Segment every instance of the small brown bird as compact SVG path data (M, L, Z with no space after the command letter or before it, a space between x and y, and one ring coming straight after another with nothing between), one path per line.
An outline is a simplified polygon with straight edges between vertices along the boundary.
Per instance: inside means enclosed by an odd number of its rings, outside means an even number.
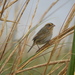
M50 41L51 38L53 33L53 29L55 25L52 23L47 23L35 36L33 39L33 43L31 47L28 51L29 52L32 48L34 45L39 45L44 44Z

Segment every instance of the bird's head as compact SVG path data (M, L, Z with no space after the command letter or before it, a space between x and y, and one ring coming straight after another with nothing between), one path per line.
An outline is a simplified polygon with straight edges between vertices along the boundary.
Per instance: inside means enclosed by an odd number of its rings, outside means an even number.
M52 23L48 23L44 26L47 27L49 29L53 29L54 26L56 26Z

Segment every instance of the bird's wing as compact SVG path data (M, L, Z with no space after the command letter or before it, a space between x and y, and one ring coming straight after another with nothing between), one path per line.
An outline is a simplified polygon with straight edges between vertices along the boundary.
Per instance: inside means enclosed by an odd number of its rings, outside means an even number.
M35 36L33 39L35 42L36 38L38 40L39 39L40 40L45 38L46 37L47 37L48 31L47 33L47 29L46 31L43 27ZM42 32L42 30L43 30L43 31ZM46 33L46 36L45 35Z

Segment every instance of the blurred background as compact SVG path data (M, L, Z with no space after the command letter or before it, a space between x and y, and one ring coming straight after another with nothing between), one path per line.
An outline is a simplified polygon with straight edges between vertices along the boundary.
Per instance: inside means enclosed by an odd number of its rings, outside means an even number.
M23 53L21 61L22 62L26 60L31 56L35 54L35 53L38 49L38 48L36 45L28 54L27 52L31 46L33 42L32 40L36 33L47 23L51 23L55 24L54 31L53 29L53 34L52 38L53 38L59 34L61 29L62 28L64 23L66 19L69 14L69 13L73 7L74 3L75 5L75 0L30 0L23 13L20 12L24 10L23 9L26 4L25 4L27 0L9 0L5 0L7 1L6 4L7 6L10 2L11 4L11 5L6 8L5 9L1 17L0 22L0 47L1 51L0 51L1 53L4 48L7 48L5 50L5 54L3 58L3 61L0 63L2 64L4 60L5 62L6 57L9 57L10 51L11 51L15 50L13 49L19 40L21 40L23 36L24 36L29 33L29 34L25 40L21 43L17 49L21 50L22 49L24 50L22 51ZM62 46L62 51L60 53L61 56L57 59L59 59L65 55L70 49L71 51L71 47L73 39L73 34L70 35L65 38L67 39L64 39L60 42L59 46L59 48L64 40L64 45L67 45L63 47ZM38 60L35 60L34 63L29 63L31 64L27 67L32 66L35 64L42 63L47 61L49 57L50 54L47 54L46 56L45 54L45 59L42 57L38 58ZM9 64L9 62L11 66L14 63L12 63L16 58L18 51L16 51L13 55L11 60L9 61L7 66L5 68L10 65ZM46 13L47 10L51 5L51 4L55 2L58 1L48 12L49 13ZM70 23L69 26L70 27L72 27L75 23L75 16ZM4 4L3 0L0 0L0 10L4 9L3 8L2 4L3 5ZM52 50L53 48L53 46L51 46L48 50L43 53L45 53ZM52 60L54 60L56 55L59 51L56 51L54 55L55 55ZM11 37L11 40L6 42L6 41L8 38L10 39ZM20 20L17 20L20 15L21 15ZM44 70L42 69L38 69L40 72ZM42 17L43 15L45 12L46 14L43 18ZM35 73L35 71L33 75L38 75L39 74ZM32 75L30 74L25 72L26 74L27 75ZM22 48L23 44L25 47L23 48L25 49ZM6 45L8 42L8 46L6 47ZM7 36L11 35L10 38ZM6 71L5 73L1 74L4 75L5 75ZM54 74L56 73L52 74L52 75L56 75ZM64 57L66 58L70 57L68 56L69 57ZM59 71L58 69L57 74ZM12 3L14 1L13 5ZM14 28L14 29L12 28L13 26ZM7 72L8 74L9 72L9 71ZM42 19L41 21L41 17ZM24 44L25 41L25 45ZM41 47L40 45L39 47ZM39 75L41 75L40 73ZM14 31L11 31L12 30ZM31 72L32 74L32 71ZM46 61L45 60L46 59Z

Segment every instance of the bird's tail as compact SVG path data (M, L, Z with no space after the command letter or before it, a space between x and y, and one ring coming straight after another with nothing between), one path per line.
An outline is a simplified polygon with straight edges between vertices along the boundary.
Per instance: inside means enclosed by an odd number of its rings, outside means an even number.
M35 44L34 42L30 48L27 53L30 51Z

